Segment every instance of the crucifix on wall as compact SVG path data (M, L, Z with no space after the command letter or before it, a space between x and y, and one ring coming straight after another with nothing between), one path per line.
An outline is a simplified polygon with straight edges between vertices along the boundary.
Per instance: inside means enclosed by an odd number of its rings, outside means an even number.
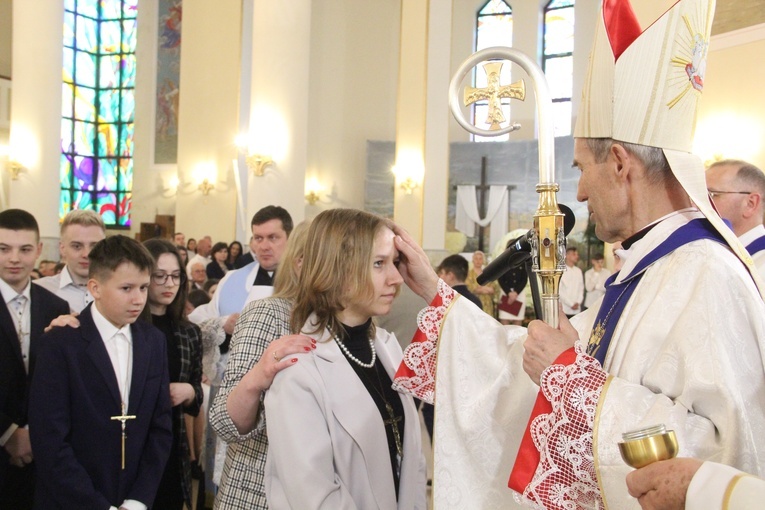
M487 181L487 157L483 156L481 162L481 177L479 185L455 185L454 187L457 191L455 227L466 235L471 237L475 236L476 224L478 228L478 249L485 252L485 227L490 225L490 243L496 243L507 232L509 197L510 192L516 186L507 184L489 185Z

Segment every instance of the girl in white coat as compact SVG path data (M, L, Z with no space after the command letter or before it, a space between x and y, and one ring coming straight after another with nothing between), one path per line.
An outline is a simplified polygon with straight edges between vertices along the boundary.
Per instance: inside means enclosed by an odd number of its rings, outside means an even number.
M278 373L266 395L265 404L269 444L265 481L268 503L271 510L290 509L383 509L425 509L426 487L419 418L412 398L395 392L391 387L392 378L402 358L402 352L393 334L375 327L371 317L387 314L402 282L397 266L398 253L394 246L394 235L386 219L361 211L348 209L322 211L313 221L309 230L300 277L298 295L291 318L292 331L306 333L317 340L317 348L313 352L296 356L295 367ZM274 352L274 362L281 358Z

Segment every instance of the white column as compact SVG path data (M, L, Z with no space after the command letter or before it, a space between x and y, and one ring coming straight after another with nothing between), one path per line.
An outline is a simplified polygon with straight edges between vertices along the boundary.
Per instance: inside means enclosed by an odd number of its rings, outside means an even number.
M425 137L425 159L423 225L422 244L425 249L440 250L445 246L446 221L448 201L449 171L449 114L447 87L451 78L451 56L452 0L431 0L429 10L427 52L427 95Z
M34 1L15 1L13 7L13 39L12 70L13 89L11 102L10 157L23 165L24 169L17 180L9 181L9 208L20 208L28 211L35 216L39 224L42 238L57 238L59 233L58 225L61 106L63 51L63 2L54 0L38 0ZM2 179L9 179L7 172Z
M247 186L247 219L265 205L279 205L288 210L296 223L303 220L305 213L304 187L307 162L308 113L311 19L311 0L258 0L254 3L252 29L252 79L250 88L249 149L251 153L270 156L275 164L266 170L264 175L259 177L249 174Z

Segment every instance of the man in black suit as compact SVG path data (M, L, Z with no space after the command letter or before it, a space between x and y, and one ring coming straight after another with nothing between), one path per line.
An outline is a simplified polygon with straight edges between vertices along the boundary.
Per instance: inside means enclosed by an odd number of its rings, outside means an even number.
M32 508L35 481L33 457L27 424L28 394L29 384L35 366L38 341L45 327L56 317L70 313L67 302L39 286L31 284L30 274L41 253L42 245L39 240L39 229L35 218L27 212L19 209L10 209L0 213L0 291L2 295L0 302L0 509L24 510Z
M139 242L124 236L113 236L96 243L89 255L90 263L88 289L95 300L78 316L80 328L67 327L55 328L40 339L37 362L46 369L37 371L32 380L29 403L29 419L32 445L36 456L38 479L35 495L35 509L111 508L146 509L152 506L172 445L170 394L165 337L158 329L142 321L136 322L146 303L153 258Z

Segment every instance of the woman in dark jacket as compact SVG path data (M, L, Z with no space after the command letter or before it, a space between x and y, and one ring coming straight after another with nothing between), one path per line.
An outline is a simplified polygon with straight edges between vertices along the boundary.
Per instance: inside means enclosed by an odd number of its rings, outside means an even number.
M143 243L155 260L155 266L148 291L148 301L141 317L163 332L167 340L167 349L174 438L171 452L153 507L165 510L181 510L184 504L191 509L191 462L190 451L183 414L198 415L203 397L201 385L202 370L201 333L197 326L187 321L184 312L188 292L185 273L177 250L169 241L157 239L152 239Z

